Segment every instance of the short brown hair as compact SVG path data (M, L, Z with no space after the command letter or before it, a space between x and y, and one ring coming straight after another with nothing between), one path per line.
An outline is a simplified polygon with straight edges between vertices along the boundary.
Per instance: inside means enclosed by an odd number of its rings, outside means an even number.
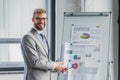
M46 13L46 10L41 8L36 8L38 9L35 9L33 13L33 17L35 17L36 14L39 14Z

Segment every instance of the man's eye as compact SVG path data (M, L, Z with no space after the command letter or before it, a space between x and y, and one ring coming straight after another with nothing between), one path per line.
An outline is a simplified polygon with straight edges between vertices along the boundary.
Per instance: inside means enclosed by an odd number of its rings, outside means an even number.
M47 18L34 18L37 20L47 20Z

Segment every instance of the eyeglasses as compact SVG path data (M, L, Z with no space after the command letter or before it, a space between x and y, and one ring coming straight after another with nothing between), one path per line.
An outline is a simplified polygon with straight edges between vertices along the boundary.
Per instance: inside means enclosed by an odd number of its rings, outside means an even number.
M45 21L49 18L42 18L36 17L35 19L38 21L43 21L41 20Z

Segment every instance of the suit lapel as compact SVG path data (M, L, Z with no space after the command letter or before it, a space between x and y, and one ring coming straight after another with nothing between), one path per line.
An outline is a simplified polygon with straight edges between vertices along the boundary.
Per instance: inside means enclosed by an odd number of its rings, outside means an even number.
M41 46L42 44L42 46L45 51L45 52L47 55L48 57L48 48L47 50L48 46L48 42L47 45L47 49L45 46L42 40L42 39L37 31L33 28L32 27L31 32L35 37L37 41L38 40L40 44Z

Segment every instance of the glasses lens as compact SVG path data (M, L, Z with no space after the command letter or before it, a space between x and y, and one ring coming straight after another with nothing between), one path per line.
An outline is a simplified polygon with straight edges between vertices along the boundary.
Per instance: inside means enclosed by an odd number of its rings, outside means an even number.
M36 17L35 19L38 21L44 20L44 21L48 19L46 18L40 18Z

